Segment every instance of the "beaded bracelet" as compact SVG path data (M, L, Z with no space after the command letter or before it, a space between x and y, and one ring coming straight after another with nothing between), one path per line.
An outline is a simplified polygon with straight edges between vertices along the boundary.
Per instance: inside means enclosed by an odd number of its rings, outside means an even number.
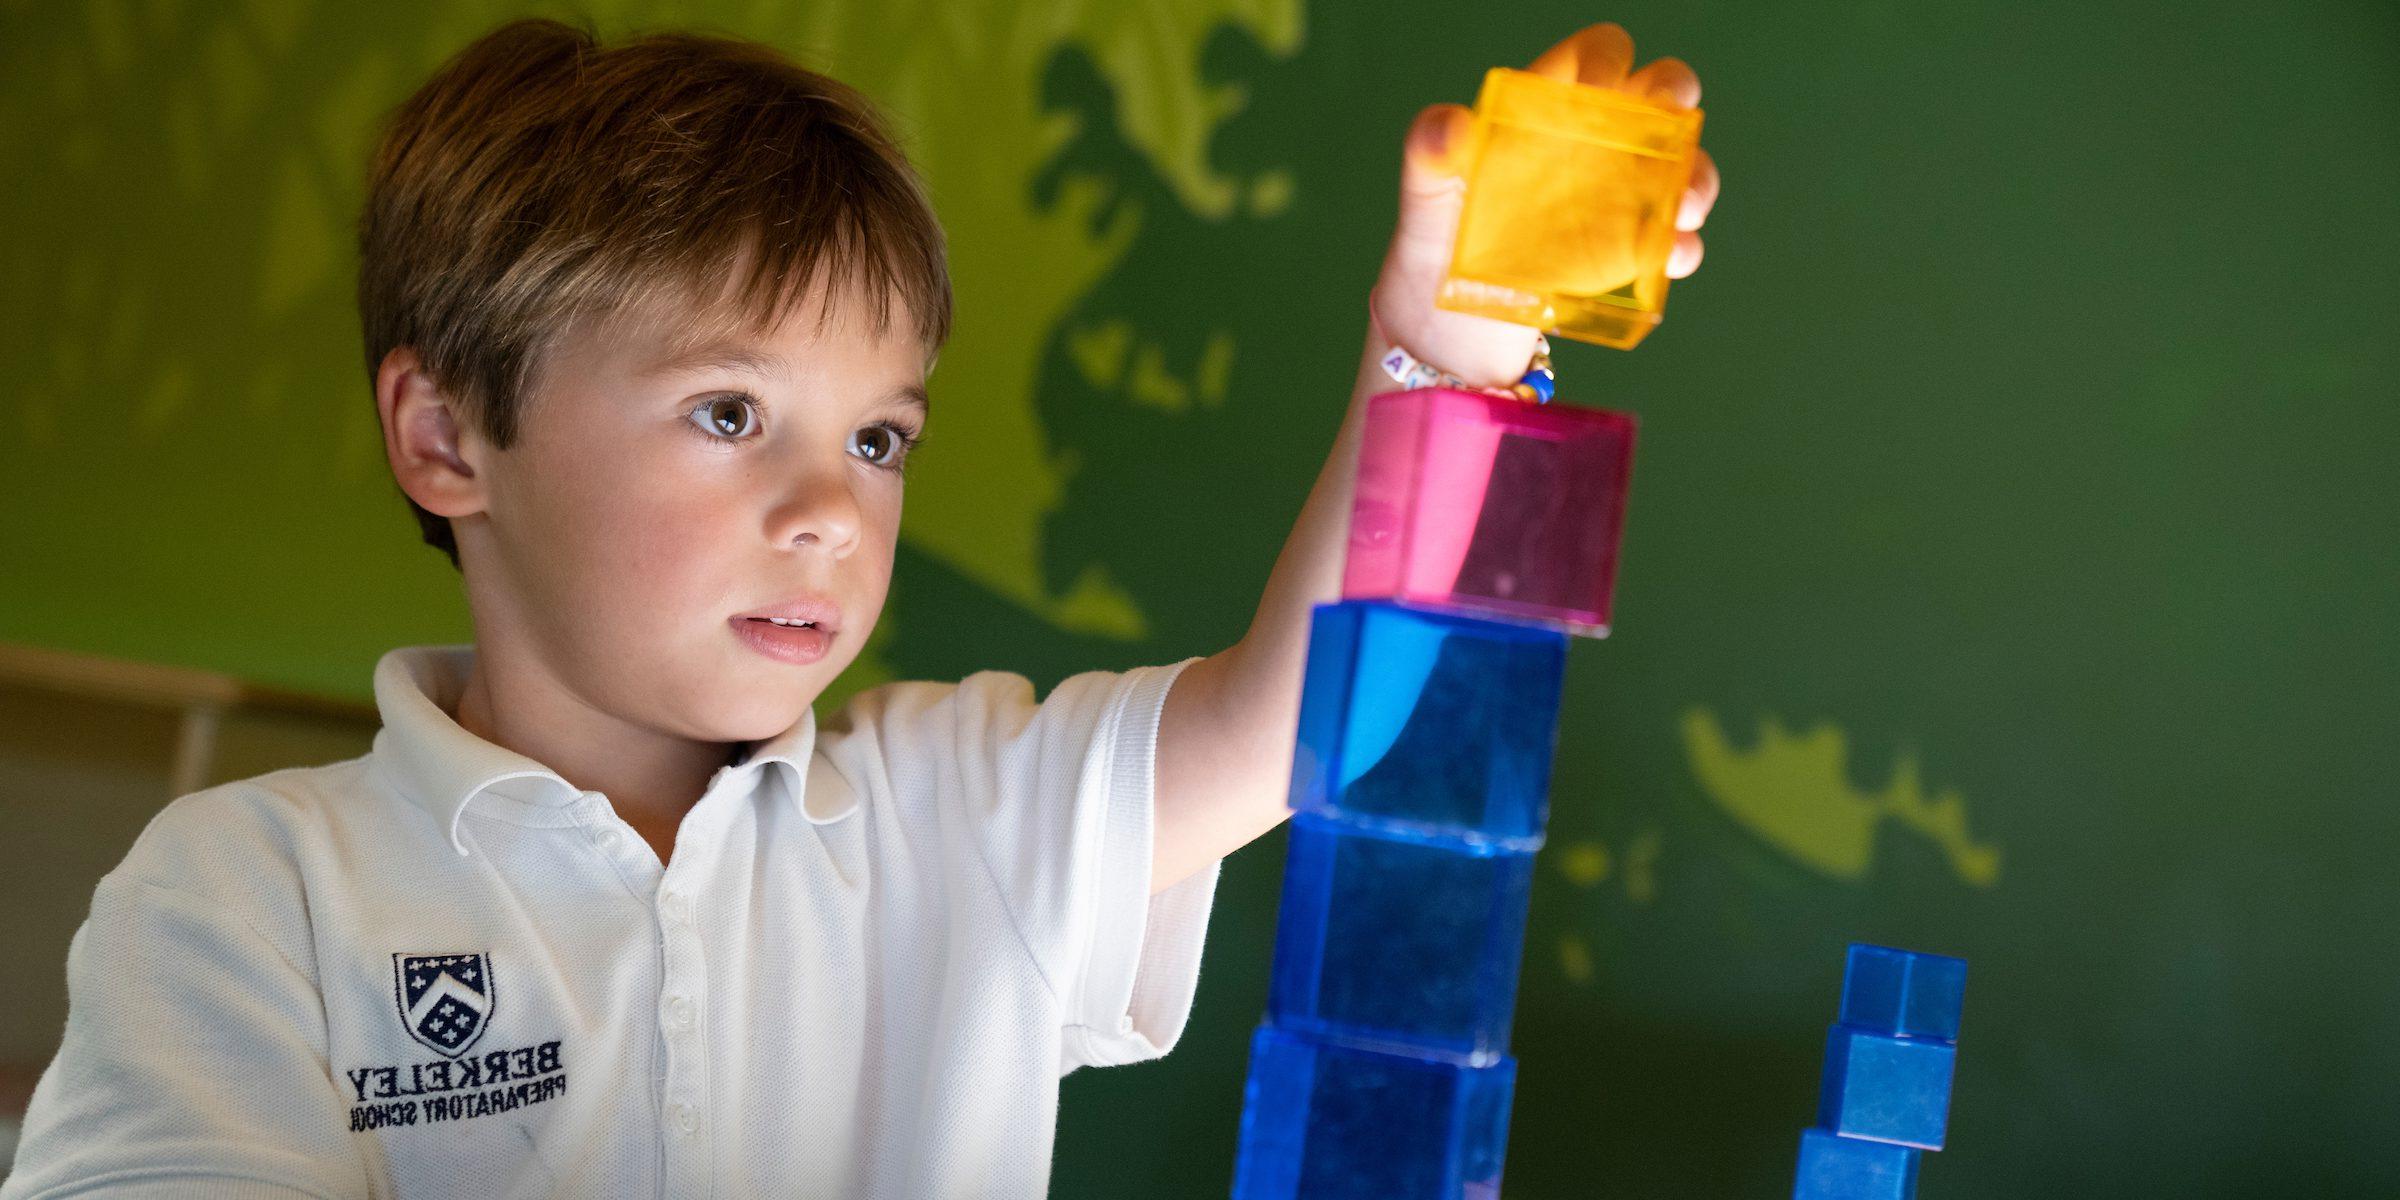
M1546 336L1537 334L1536 347L1527 371L1512 385L1486 387L1474 385L1419 360L1395 343L1386 342L1390 348L1380 361L1386 373L1406 389L1439 386L1511 396L1517 399L1545 404L1552 400L1555 390L1555 377Z

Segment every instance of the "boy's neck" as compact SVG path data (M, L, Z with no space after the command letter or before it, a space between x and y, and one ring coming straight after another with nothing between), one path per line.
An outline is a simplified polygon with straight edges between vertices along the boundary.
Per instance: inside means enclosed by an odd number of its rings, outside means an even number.
M676 832L685 813L699 801L711 777L738 751L735 744L696 742L660 734L601 714L544 680L526 679L507 671L493 671L480 647L452 718L468 733L527 757L558 773L574 787L603 794L617 814L650 843L662 863L670 858Z

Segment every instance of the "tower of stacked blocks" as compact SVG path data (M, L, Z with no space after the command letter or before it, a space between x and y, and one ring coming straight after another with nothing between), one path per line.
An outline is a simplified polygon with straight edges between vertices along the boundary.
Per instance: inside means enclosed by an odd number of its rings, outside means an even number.
M1289 802L1293 810L1267 1016L1254 1037L1234 1189L1236 1200L1359 1197L1394 1200L1497 1196L1516 1065L1507 1051L1535 856L1543 840L1567 637L1606 634L1634 433L1630 414L1434 387L1369 400L1341 599L1314 612Z
M1514 390L1487 392L1418 385L1450 381L1395 346L1383 366L1409 389L1368 401L1340 600L1314 612L1289 798L1293 814L1266 1018L1254 1037L1234 1185L1235 1200L1451 1200L1497 1197L1516 1072L1508 1047L1536 852L1544 838L1567 638L1607 634L1636 423L1629 414L1548 402L1551 378L1540 356ZM1458 234L1438 305L1622 349L1632 349L1661 319L1680 203L1695 168L1701 113L1613 89L1501 68L1488 72L1476 106Z
M1912 1200L1921 1152L1943 1148L1962 1008L1966 963L1961 959L1864 944L1849 946L1838 1021L1829 1029L1817 1126L1803 1132L1793 1200Z

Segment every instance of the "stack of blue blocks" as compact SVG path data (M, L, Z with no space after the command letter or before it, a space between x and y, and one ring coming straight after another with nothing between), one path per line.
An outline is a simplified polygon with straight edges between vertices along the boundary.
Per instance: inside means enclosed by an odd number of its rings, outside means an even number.
M1793 1200L1912 1200L1921 1152L1943 1148L1967 968L1963 959L1863 944L1849 946L1839 1018L1829 1031L1817 1127L1804 1131Z
M1507 1051L1535 857L1543 839L1567 635L1557 630L1369 599L1319 606L1314 616L1290 796L1292 820L1267 1017L1255 1036L1233 1195L1239 1200L1413 1200L1497 1195L1515 1072Z

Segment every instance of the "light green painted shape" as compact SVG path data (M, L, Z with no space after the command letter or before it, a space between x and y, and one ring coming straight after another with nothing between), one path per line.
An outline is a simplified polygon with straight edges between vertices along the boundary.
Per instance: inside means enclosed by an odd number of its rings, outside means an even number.
M1990 888L1998 881L2002 854L1996 845L1976 842L1968 833L1966 800L1953 788L1928 795L1914 753L1902 753L1882 790L1862 791L1850 784L1848 735L1829 721L1794 736L1773 716L1763 719L1756 744L1747 750L1734 747L1714 711L1694 706L1683 715L1682 736L1692 770L1708 798L1750 831L1806 867L1840 882L1864 880L1872 865L1878 827L1887 820L1926 838L1943 852L1958 879L1973 886Z
M1559 849L1556 859L1559 869L1571 882L1581 887L1592 887L1605 880L1611 871L1612 861L1605 843L1593 840L1569 844Z
M1120 319L1113 319L1069 331L1065 340L1068 353L1087 382L1099 388L1114 388L1122 377L1133 330L1131 322Z
M1646 908L1657 900L1657 864L1664 842L1659 829L1646 827L1627 840L1620 851L1613 854L1606 841L1591 839L1565 843L1545 855L1544 861L1557 869L1567 882L1579 889L1591 890L1614 878L1619 880L1629 903ZM1556 959L1560 976L1572 985L1587 986L1596 980L1596 955L1590 940L1581 931L1569 930L1556 937Z
M1594 957L1589 944L1578 935L1570 933L1561 935L1558 941L1560 973L1573 984L1589 984L1595 976Z
M1097 388L1118 390L1133 404L1177 414L1221 406L1227 396L1238 339L1222 329L1212 332L1189 376L1178 375L1167 362L1164 348L1152 340L1135 341L1136 333L1131 322L1114 318L1069 329L1065 335L1066 351L1085 380Z

